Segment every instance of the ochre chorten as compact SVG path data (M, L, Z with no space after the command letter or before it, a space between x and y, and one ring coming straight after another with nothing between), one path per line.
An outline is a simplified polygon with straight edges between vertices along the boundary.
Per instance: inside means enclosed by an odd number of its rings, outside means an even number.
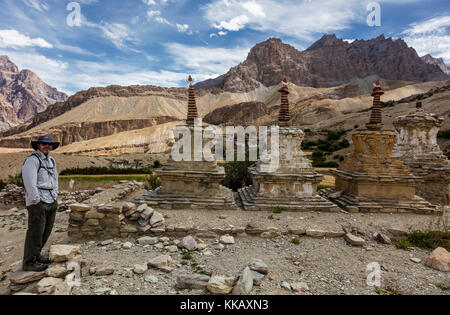
M374 100L369 124L367 124L367 129L356 132L352 136L354 147L354 152L348 155L335 172L337 193L332 194L332 200L347 210L353 212L402 212L433 213L436 207L415 194L416 188L424 179L413 175L401 160L392 155L392 150L396 142L396 135L394 131L388 130L382 130L382 122L380 96L384 93L378 81L373 89Z

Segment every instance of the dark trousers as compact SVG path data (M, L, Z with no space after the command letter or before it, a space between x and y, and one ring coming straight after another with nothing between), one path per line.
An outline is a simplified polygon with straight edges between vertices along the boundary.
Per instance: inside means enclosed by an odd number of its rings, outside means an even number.
M58 206L56 201L52 204L48 204L41 202L38 204L27 207L28 213L28 228L25 243L23 265L33 264L40 255L42 249L46 243L52 231Z

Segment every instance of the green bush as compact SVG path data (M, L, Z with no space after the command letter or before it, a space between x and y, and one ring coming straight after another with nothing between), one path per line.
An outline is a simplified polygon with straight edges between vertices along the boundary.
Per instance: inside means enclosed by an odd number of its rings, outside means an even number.
M395 106L396 104L397 103L393 100L391 100L387 102L381 102L381 104L382 108L391 107Z
M313 159L318 159L323 157L324 156L323 152L319 150L315 150L312 154Z
M332 158L339 161L340 162L344 161L345 157L342 155L336 155Z
M160 168L162 165L160 161L159 160L155 160L153 164L153 168Z
M120 175L124 174L128 175L135 174L152 174L153 171L149 168L139 168L141 169L128 168L120 169L116 168L98 167L80 168L72 168L63 170L60 174L61 176L70 175Z
M153 174L151 175L150 175L147 181L148 183L147 189L155 190L157 188L161 186L161 182L160 178Z
M292 238L290 242L295 245L299 245L300 243L300 238L296 236Z
M339 167L339 163L331 161L332 162L315 161L313 161L312 165L313 167L322 168L335 168Z
M345 139L340 142L339 143L340 147L343 148L348 148L350 145L349 141L346 139Z
M438 247L442 247L450 251L450 232L431 232L413 231L405 237L399 238L395 240L395 244L397 248L404 249L406 250L411 247L416 247L426 249L434 249Z
M327 141L335 140L339 140L342 136L346 134L346 131L344 130L341 130L337 131L328 131L327 134Z
M255 163L250 161L236 161L232 162L229 162L224 165L225 173L225 177L223 181L222 180L222 185L236 191L242 187L244 180L247 186L252 185L252 179L248 170L249 167Z
M272 212L276 214L279 214L283 212L283 209L279 206L278 206L274 208Z
M4 189L6 187L7 183L0 179L0 191Z
M19 175L13 176L9 175L9 177L7 183L12 184L13 184L20 187L24 185L23 184L22 177Z
M439 131L438 134L438 138L450 139L450 130L442 130L444 131Z

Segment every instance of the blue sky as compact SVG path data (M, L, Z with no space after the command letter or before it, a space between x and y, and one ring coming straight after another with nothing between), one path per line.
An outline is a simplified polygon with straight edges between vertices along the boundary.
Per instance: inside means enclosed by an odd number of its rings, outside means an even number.
M186 76L191 73L197 82L220 75L245 59L251 47L271 37L277 37L301 50L307 48L324 34L334 34L346 40L373 38L383 33L387 37L402 38L421 55L429 53L435 57L441 57L450 65L450 5L448 0L379 0L381 21L381 26L369 26L367 22L367 5L375 1L355 0L124 0L79 0L75 1L55 0L0 0L0 55L7 55L22 69L31 69L47 83L69 94L96 86L146 84L165 86L186 86ZM78 3L80 10L80 20L68 19L68 15L76 16Z

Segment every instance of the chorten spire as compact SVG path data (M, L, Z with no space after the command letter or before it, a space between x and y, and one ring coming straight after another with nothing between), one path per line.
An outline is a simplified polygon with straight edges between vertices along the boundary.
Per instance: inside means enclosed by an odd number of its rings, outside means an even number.
M186 122L188 125L194 125L194 120L198 117L198 113L196 105L195 93L195 89L193 85L193 80L191 76L189 74L189 77L187 81L189 84L188 108L188 110Z
M290 121L291 119L289 109L289 102L288 97L289 93L288 86L288 82L286 78L284 78L282 82L282 86L283 85L279 91L281 94L281 104L279 113L278 122L280 127L286 127L290 125Z
M373 105L371 113L370 122L365 126L370 130L380 130L382 127L382 114L380 97L384 94L384 91L382 90L380 82L379 83L378 79L374 85L372 96L374 97L373 101Z

